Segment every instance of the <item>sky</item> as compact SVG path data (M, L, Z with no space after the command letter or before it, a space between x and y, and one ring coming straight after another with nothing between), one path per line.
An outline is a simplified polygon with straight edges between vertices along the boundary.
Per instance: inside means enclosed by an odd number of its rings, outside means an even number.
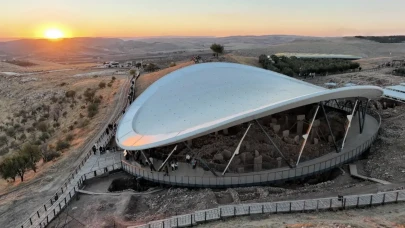
M0 11L0 38L43 38L46 30L52 28L61 29L66 37L139 37L162 36L218 36L283 34L288 35L323 36L376 35L396 35L405 34L405 15L403 11L405 4L405 0L121 0L117 1L109 0L13 0L1 4Z

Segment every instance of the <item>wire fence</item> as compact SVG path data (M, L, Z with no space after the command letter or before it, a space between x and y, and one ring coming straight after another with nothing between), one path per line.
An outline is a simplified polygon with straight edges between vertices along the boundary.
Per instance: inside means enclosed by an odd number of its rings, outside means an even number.
M274 202L260 203L245 204L221 206L216 208L198 211L188 214L176 216L162 220L150 222L146 224L137 226L131 226L127 228L161 228L184 227L188 227L208 222L231 217L258 214L295 213L328 210L341 210L353 208L358 208L381 205L392 203L396 203L405 201L405 190L397 190L372 194L356 195L303 200L298 200Z
M32 226L41 216L41 214L46 214L48 211L54 204L58 200L60 196L69 191L69 195L71 195L70 190L71 192L71 187L69 186L73 183L76 187L75 179L93 152L92 150L89 150L78 166L76 167L54 195L41 206L34 212L30 216L20 227L23 228ZM114 136L115 132L110 132L107 135L106 130L107 126L98 136L98 138L96 142L98 146L105 147L110 141ZM115 115L109 123L114 123L118 124L120 118L122 113L117 111L117 115ZM123 103L123 107L118 107L119 110L127 108L129 103L129 99L125 99L125 102ZM126 86L123 91L124 94L128 94L129 91L132 84L128 83L129 86ZM132 86L135 87L135 85Z

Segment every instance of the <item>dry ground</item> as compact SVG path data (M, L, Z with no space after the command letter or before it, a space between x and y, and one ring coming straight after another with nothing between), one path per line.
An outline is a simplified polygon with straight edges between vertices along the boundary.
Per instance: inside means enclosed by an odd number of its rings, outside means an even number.
M63 151L63 155L53 161L47 163L39 162L37 174L31 171L26 174L24 184L17 181L13 183L8 183L1 178L0 183L0 227L12 227L17 225L38 207L56 191L74 168L76 163L84 152L82 148L87 141L94 136L100 127L105 125L105 120L111 116L114 106L118 102L120 89L127 80L128 75L116 75L112 73L97 77L91 76L73 77L77 74L101 71L93 68L94 64L69 65L69 66L41 61L29 60L38 64L32 67L22 67L0 62L0 93L2 98L0 102L0 123L20 122L23 118L16 118L14 114L21 110L31 110L43 104L48 105L52 108L58 105L49 99L55 95L60 101L65 96L65 92L71 90L76 91L76 104L70 108L72 101L68 99L59 105L61 109L59 120L60 126L54 127L52 114L44 120L54 132L46 143L53 144L59 139L64 140L68 133L74 136L69 149ZM92 118L87 118L87 111L83 93L88 88L97 88L96 96L102 96L98 114ZM111 86L100 89L98 86L100 82L110 83L113 75L117 78ZM29 120L24 124L20 124L26 129L32 125L33 120ZM23 73L23 75L15 76L3 72ZM24 133L29 137L34 133L29 133L25 129ZM87 124L82 123L85 119L90 119ZM66 111L66 116L61 115ZM18 145L22 142L17 140ZM5 134L0 131L0 135Z

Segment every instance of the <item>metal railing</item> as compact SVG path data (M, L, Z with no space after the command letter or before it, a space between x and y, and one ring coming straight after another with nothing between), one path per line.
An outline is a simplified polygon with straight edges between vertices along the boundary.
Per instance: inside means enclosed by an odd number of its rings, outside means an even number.
M209 175L195 176L180 176L174 175L170 176L166 176L161 172L152 172L143 168L133 165L127 162L123 161L122 166L124 171L136 176L142 177L147 180L152 182L174 186L199 187L221 188L230 187L238 187L267 184L291 180L299 178L303 178L328 171L355 160L371 147L371 145L378 136L378 130L366 141L354 149L348 151L339 153L327 160L307 165L304 164L293 168L287 167L259 172L249 173L228 173L227 175L217 177ZM381 120L380 116L376 113L372 111L368 111L368 113L373 114L378 122L378 128L380 128Z
M232 205L222 206L211 209L198 211L188 214L176 216L162 220L150 222L146 224L137 226L131 226L127 228L156 228L187 227L203 223L236 216L243 216L255 214L278 213L295 213L326 210L342 210L352 208L358 208L371 206L384 205L384 204L401 202L405 201L405 190L398 190L371 194L355 195L339 197L320 198L316 199L300 200L273 202L259 203Z
M58 199L58 204L53 204L45 211L46 217L41 221L37 221L31 225L34 227L38 227L42 228L49 224L53 219L57 217L59 213L63 211L68 205L71 199L76 195L78 190L82 187L85 180L93 178L113 171L122 169L121 162L119 162L109 166L81 175L79 179L76 181L75 185L71 186L67 190L66 188L65 194L62 200Z

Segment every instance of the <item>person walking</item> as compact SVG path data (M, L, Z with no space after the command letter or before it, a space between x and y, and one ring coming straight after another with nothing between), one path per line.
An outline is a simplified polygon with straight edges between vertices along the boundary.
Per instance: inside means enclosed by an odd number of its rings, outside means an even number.
M97 149L95 145L92 147L93 154L96 155L96 153Z
M196 163L197 163L195 159L193 158L191 162L193 170L194 169L196 168Z
M164 176L169 176L168 166L166 164L165 166L165 172Z
M174 161L171 161L171 166L173 172L175 169L175 165Z
M191 156L188 154L186 154L186 163L190 163L191 159Z

